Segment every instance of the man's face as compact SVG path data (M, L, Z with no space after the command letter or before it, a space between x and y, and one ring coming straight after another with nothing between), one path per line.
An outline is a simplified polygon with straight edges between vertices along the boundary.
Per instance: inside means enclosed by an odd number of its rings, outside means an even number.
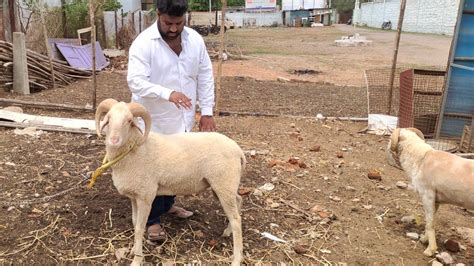
M169 14L162 14L158 13L158 28L161 35L164 39L171 40L178 38L183 30L185 22L185 17L184 15L180 17L172 16L167 15Z

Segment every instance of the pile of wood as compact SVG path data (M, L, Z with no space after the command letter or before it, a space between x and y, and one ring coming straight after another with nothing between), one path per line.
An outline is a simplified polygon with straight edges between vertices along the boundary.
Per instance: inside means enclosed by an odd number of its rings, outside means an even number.
M52 88L52 78L49 61L48 57L30 50L27 50L27 62L30 87L31 92L45 89ZM76 69L70 66L66 62L53 59L55 85L58 87L62 87L67 85L78 78L87 78L92 75L92 71ZM0 41L0 86L11 88L13 81L13 47L12 43Z

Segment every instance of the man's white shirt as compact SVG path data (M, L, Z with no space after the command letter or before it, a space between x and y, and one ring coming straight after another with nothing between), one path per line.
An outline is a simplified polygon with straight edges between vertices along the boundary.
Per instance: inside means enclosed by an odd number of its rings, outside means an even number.
M212 115L212 110L214 103L214 82L212 70L212 65L207 52L203 38L195 31L185 26L181 36L182 51L179 56L173 51L163 39L158 30L157 21L135 38L129 51L127 82L132 94L132 101L144 105L151 115L152 119L152 131L164 134L171 134L191 131L194 123L196 101L199 100L201 115ZM172 91L182 92L190 99L193 105L190 110L178 109L175 104L168 101Z

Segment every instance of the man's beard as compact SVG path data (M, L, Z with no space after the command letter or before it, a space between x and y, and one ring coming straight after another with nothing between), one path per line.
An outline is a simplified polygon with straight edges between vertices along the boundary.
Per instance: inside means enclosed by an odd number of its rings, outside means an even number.
M160 22L158 22L158 28L160 35L164 38L162 39L169 40L174 40L180 37L181 33L180 31L174 32L176 33L166 32L162 31L160 24Z

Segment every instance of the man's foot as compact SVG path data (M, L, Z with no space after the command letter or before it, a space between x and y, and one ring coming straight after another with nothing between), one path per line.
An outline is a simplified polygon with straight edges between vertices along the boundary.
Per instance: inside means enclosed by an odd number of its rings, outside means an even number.
M174 215L176 217L185 219L191 217L193 214L193 212L183 209L185 208L178 207L174 205L173 205L168 212L168 214Z
M160 243L165 241L167 237L164 228L159 224L154 224L152 225L147 227L146 234L148 242L149 241L154 244L156 243Z

